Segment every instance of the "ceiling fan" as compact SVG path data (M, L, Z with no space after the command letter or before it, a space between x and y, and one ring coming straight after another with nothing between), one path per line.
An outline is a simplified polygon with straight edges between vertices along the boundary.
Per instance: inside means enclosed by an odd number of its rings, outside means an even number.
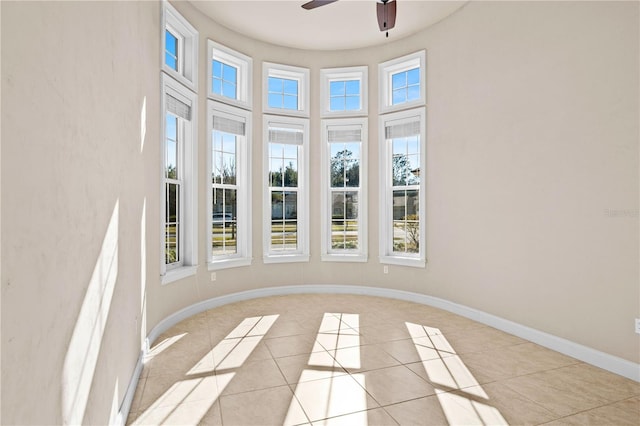
M377 19L378 21L380 31L385 32L388 38L388 30L394 28L396 17L396 0L381 0L381 2L376 2ZM309 10L332 3L338 0L312 0L302 5L302 8Z

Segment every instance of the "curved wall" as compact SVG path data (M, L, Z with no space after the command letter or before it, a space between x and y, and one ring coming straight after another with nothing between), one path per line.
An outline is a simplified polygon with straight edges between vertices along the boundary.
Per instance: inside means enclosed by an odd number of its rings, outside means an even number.
M436 25L402 40L393 41L393 34L381 46L349 51L303 51L267 44L236 33L205 17L188 3L178 2L175 7L200 31L199 122L206 123L206 39L211 39L253 57L253 265L220 271L213 283L206 268L204 238L201 242L198 275L165 285L152 278L147 286L147 332L170 314L197 302L227 294L275 286L336 284L398 289L442 298L638 363L640 337L633 331L633 319L640 316L638 186L639 5L634 2L473 2ZM311 158L320 158L319 69L327 67L369 65L369 261L365 263L332 263L320 261L320 199L311 197L311 259L309 263L262 264L261 62L265 61L308 67L311 71ZM427 49L427 248L426 269L390 266L387 276L378 260L378 63L422 49ZM319 162L311 161L311 193L319 193ZM205 153L206 133L203 125L199 129L198 152ZM148 256L149 279L160 269L154 256ZM204 208L200 216L200 235L206 235ZM200 205L204 205L207 188L199 186ZM202 177L206 166L204 155L200 155L199 172Z

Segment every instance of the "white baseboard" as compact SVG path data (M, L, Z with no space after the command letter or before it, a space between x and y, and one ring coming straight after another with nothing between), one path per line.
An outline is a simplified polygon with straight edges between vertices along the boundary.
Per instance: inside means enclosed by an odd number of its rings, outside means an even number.
M124 426L128 417L135 393L142 370L145 351L141 351L125 394L116 419L112 424L116 426Z
M148 336L126 396L130 400L123 403L121 412L128 415L129 410L142 365L142 360L148 349L158 336L179 322L201 312L231 303L270 296L294 294L352 294L384 297L418 303L442 309L509 333L595 366L636 381L640 383L640 365L632 362L520 324L496 316L485 312L439 298L421 294L385 288L338 285L297 285L293 286L272 287L235 293L206 300L184 308L161 321L152 329Z

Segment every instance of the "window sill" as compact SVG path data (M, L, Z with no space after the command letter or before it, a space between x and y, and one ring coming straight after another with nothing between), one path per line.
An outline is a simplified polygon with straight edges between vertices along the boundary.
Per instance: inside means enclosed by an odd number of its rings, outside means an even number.
M161 275L161 281L162 285L168 284L175 281L191 276L195 276L197 269L197 264L192 266L185 266L170 270L169 270L163 275Z
M252 264L252 258L233 258L231 259L224 259L214 260L208 263L208 270L211 271L232 268L238 267L249 266Z
M424 268L426 267L426 260L422 258L407 257L395 256L380 256L380 263L384 264L388 264L413 267Z
M321 259L322 261L331 262L367 262L367 255L363 254L322 254Z
M271 255L262 257L265 264L275 263L279 263L308 262L309 260L309 254L293 254L291 255Z

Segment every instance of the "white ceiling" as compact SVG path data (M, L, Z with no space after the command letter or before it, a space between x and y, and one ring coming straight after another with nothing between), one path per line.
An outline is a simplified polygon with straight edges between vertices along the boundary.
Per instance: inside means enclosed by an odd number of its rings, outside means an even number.
M375 45L402 38L427 27L450 15L464 5L468 1L397 0L397 14L395 28L389 31L389 38L385 39L385 34L379 31L377 22L375 0L342 0L311 10L305 10L300 7L307 0L287 0L283 1L261 0L232 0L199 1L191 0L194 6L215 21L235 31L256 39L283 46L306 49L331 50L358 48Z

